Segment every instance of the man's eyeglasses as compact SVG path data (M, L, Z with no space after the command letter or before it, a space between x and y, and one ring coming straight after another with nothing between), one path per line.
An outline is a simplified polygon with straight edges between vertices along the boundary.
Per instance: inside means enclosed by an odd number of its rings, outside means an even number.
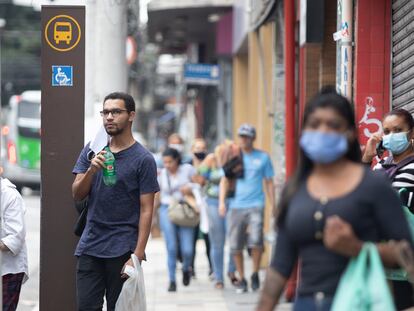
M122 112L127 111L126 109L113 109L111 110L106 110L100 111L100 115L103 117L106 117L111 113L113 117L115 117L119 116Z

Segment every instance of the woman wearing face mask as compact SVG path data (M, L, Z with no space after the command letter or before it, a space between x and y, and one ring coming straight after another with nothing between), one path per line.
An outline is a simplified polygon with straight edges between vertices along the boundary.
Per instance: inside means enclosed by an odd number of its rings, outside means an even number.
M414 120L411 114L407 111L403 109L396 109L387 114L383 120L383 133L376 133L368 140L363 157L363 163L371 164L372 160L377 157L377 152L381 152L381 148L376 148L381 145L390 152L389 156L379 161L373 170L380 170L385 172L392 182L393 187L400 195L403 205L407 207L412 213L414 210L414 150L413 146L414 130ZM390 278L392 279L394 297L398 310L409 308L414 305L412 285L409 282L395 276ZM395 208L401 208L399 204Z
M196 248L196 244L199 236L201 235L204 241L206 249L206 256L208 260L209 266L209 271L208 273L211 278L212 276L212 271L213 271L211 258L210 255L210 241L209 237L208 230L200 230L200 226L196 226L194 229L194 253L191 266L192 274L195 278L195 266ZM192 159L191 163L196 170L198 169L205 158L206 158L208 150L207 149L207 145L206 141L202 138L196 138L193 143L191 149L192 155ZM201 185L203 185L202 177L198 174L193 176L192 181ZM201 213L200 217L203 217L204 213Z
M376 243L384 264L393 266L398 264L392 243L379 242L393 240L411 240L410 231L402 210L393 208L399 204L399 198L386 179L373 172L361 163L361 154L352 106L347 99L330 90L329 93L321 93L309 102L305 109L300 145L299 163L294 175L288 182L282 192L277 223L278 234L274 253L257 310L273 310L293 269L295 262L300 258L300 282L293 310L329 310L340 278L345 269L350 258L358 255L364 241L371 241Z

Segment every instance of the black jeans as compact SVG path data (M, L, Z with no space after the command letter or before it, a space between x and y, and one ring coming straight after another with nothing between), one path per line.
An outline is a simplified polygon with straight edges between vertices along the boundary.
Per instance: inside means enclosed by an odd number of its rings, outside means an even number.
M213 271L212 264L210 256L210 244L209 235L205 233L201 232L201 235L205 243L206 249L206 254L209 264L209 273L211 273ZM194 273L195 271L195 266L196 248L197 240L198 240L200 233L200 228L198 224L194 229L194 241L193 239L194 250L191 265Z
M107 310L112 311L115 309L115 305L122 288L123 282L126 280L121 278L121 270L130 257L130 252L129 252L119 257L113 258L99 258L87 255L82 255L78 257L77 268L77 276L76 280L77 290L77 299L78 311L101 311L103 307L103 298L105 294L107 305Z

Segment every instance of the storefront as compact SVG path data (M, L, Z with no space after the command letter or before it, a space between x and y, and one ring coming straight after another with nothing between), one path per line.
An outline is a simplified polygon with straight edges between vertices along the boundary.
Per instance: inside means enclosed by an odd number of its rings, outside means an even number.
M414 114L414 1L394 0L392 2L392 104L393 108L403 108L408 110Z

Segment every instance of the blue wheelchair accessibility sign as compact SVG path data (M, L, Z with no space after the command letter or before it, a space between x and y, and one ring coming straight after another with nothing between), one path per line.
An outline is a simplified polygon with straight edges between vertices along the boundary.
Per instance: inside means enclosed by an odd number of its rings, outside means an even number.
M61 65L63 66L52 66L52 86L73 86L73 67L71 66L65 66Z

